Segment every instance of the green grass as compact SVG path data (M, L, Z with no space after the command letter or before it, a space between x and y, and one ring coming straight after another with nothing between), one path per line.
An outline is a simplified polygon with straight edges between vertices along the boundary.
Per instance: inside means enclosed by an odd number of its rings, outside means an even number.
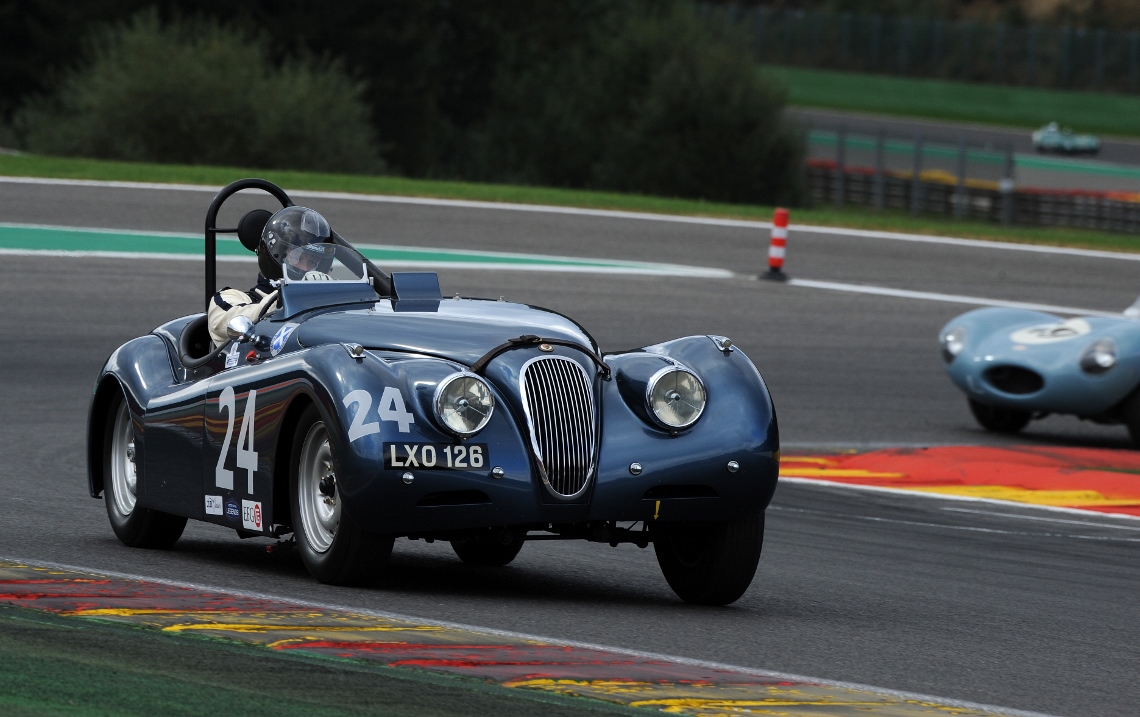
M1077 131L1140 137L1140 96L1028 88L771 66L764 66L765 71L781 79L789 88L789 103L800 106L999 125L1022 128L1036 128L1050 121L1056 121Z
M288 190L312 190L550 205L756 220L771 220L773 207L757 205L741 205L595 191L509 185L411 179L396 177L331 174L291 171L118 162L84 159L2 154L0 158L0 176L14 176L214 185L223 185L241 177L258 176L271 180ZM869 209L852 207L839 210L823 206L812 209L793 209L791 222L796 223L1065 246L1131 251L1140 251L1140 239L1127 235L1080 229L1008 227L977 221L956 221L946 218L913 216L901 211L875 212Z
M200 717L204 715L273 715L277 717L364 717L371 714L398 717L529 717L540 714L555 717L595 717L599 715L636 715L640 711L600 701L510 689L471 678L450 677L407 668L393 668L363 661L289 654L219 639L167 634L131 625L80 618L67 618L20 608L0 607L0 714L10 717Z

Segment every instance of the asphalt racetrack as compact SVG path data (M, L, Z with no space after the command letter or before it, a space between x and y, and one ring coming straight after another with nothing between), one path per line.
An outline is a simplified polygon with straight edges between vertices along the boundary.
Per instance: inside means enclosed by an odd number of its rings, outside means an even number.
M85 494L84 430L92 384L104 359L118 345L173 317L202 310L200 262L8 255L0 291L0 385L4 398L0 430L1 557L18 557L226 587L859 683L1059 715L1133 715L1140 698L1140 522L1106 517L1081 518L1038 510L784 483L772 503L761 567L749 593L730 608L695 608L678 601L661 576L651 550L580 543L531 543L508 569L480 570L463 566L445 544L399 541L391 575L371 590L326 587L310 579L295 554L266 554L263 540L240 541L228 530L192 523L172 552L133 551L118 543L107 524L104 505ZM731 337L760 367L777 404L785 453L812 449L1009 442L981 432L942 370L935 339L939 327L969 306L941 301L862 294L758 281L767 233L752 228L555 213L297 198L321 211L349 241L664 262L728 269L737 276L723 279L519 271L451 270L440 273L445 293L497 297L550 307L578 319L607 351L713 332ZM1140 290L1136 261L791 231L788 273L806 279L1111 311L1124 309ZM210 192L3 183L0 188L2 222L187 232L200 230ZM1126 448L1125 430L1053 417L1030 425L1020 442ZM255 277L253 263L223 263L218 282L245 288Z

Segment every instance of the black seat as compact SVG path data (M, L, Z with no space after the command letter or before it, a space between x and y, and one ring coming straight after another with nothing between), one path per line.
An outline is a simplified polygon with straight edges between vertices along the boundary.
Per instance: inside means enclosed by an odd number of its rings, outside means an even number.
M184 365L190 366L213 352L214 347L208 330L207 315L202 315L190 321L183 329L179 337L178 354Z

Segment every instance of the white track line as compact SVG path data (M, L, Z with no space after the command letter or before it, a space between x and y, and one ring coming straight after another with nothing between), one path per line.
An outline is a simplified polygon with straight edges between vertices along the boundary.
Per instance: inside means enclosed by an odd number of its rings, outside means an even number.
M623 266L578 266L562 264L536 264L417 260L385 260L380 261L389 268L450 270L484 270L625 275L670 276L689 278L726 279L743 277L727 270L704 267L685 267L677 265ZM792 286L843 292L977 306L1026 309L1050 313L1085 316L1122 317L1121 313L1081 308L907 290L865 285L802 279L789 279L787 283ZM169 260L202 262L203 257L190 254L82 250L78 251L0 248L0 255L70 258L112 258L138 260ZM253 256L217 255L217 262L239 262L250 263L256 260Z
M875 516L859 515L845 515L823 511L803 509L785 508L777 506L770 506L768 510L809 514L827 515L848 518L868 522L913 526L939 529L1015 536L1061 538L1092 541L1111 542L1140 543L1140 537L1129 538L1123 537L1081 535L1077 534L1029 532L953 524L945 524L887 518Z
M297 190L290 192L290 196L322 199L509 211L571 215L769 230L771 222L610 210L501 202L439 199L434 198ZM788 229L793 232L831 235L977 248L1140 262L1140 253L1070 248L895 232L800 224L793 224ZM0 177L0 183L177 191L216 193L221 187L203 185L37 178L33 177Z
M686 267L678 265L612 266L552 264L526 264L514 262L480 262L383 259L379 260L385 268L411 269L523 271L532 272L624 275L657 276L716 279L734 278L734 274L728 270L700 267ZM199 255L156 252L132 252L89 250L52 250L0 248L0 255L72 258L111 258L137 260L169 260L203 262L203 257ZM216 262L254 263L257 257L237 255L217 255Z
M902 298L916 299L940 302L981 306L1023 309L1054 313L1121 318L1121 312L1108 312L1089 309L976 297L971 296L907 290L865 285L791 278L787 281L789 285L808 288Z
M794 484L827 488L883 493L916 498L982 503L1002 506L1008 508L1015 507L1063 513L1088 517L1098 516L1107 518L1140 521L1140 516L1117 513L1107 513L1091 510L1034 504L999 499L938 493L936 492L847 483L823 479L788 476L781 474L777 481Z
M1 560L52 569L91 573L124 579L150 582L202 592L217 593L250 599L279 601L306 607L366 615L383 619L414 622L424 625L461 630L515 640L536 641L552 645L602 651L643 659L714 670L728 670L756 677L805 683L841 689L858 690L902 699L936 703L943 706L991 712L1012 717L1056 717L1045 713L1007 708L904 691L894 690L856 683L823 679L789 673L772 671L585 642L566 640L531 634L430 619L398 613L312 601L283 596L152 577L46 561L0 556Z
M1140 531L1140 526L1115 525L1084 520L1069 520L1057 518L1024 515L1013 513L1006 513L966 509L965 508L943 507L942 510L960 513L989 516L998 516L1026 520L1042 521L1065 524L1088 526L1130 531Z

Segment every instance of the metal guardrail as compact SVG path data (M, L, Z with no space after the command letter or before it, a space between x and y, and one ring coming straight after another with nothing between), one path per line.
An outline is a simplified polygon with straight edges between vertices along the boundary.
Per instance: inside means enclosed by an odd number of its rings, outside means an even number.
M1140 232L1140 192L1018 187L1015 183L1015 169L1069 171L1114 170L1130 178L1140 178L1140 169L1107 166L1076 160L1014 154L1010 145L999 151L991 146L969 146L963 137L953 146L944 141L926 142L920 133L910 140L887 136L884 130L873 136L850 134L841 126L837 131L813 130L809 132L808 178L811 198L815 203L852 204L884 209L907 209L913 214L933 214L1031 226L1067 226L1133 233Z
M914 172L839 165L836 161L815 159L808 162L807 172L810 196L815 203L850 204L885 209L908 210L915 214L931 214L1031 226L1064 226L1140 234L1140 198L1128 199L1115 193L1074 190L1048 190L1014 189L1011 183L964 180L940 170Z
M1066 173L1116 177L1136 180L1140 186L1140 166L1113 165L1105 162L1032 154L1014 153L1015 168L1022 168ZM1006 162L1006 153L992 149L967 147L967 162L998 166ZM935 159L957 159L958 148L942 143L930 143L924 142L922 148L924 158ZM808 132L809 146L836 148L839 132L814 129ZM885 141L885 151L890 154L911 156L914 151L915 141L888 137ZM874 150L877 139L873 136L846 134L846 146L850 149Z

